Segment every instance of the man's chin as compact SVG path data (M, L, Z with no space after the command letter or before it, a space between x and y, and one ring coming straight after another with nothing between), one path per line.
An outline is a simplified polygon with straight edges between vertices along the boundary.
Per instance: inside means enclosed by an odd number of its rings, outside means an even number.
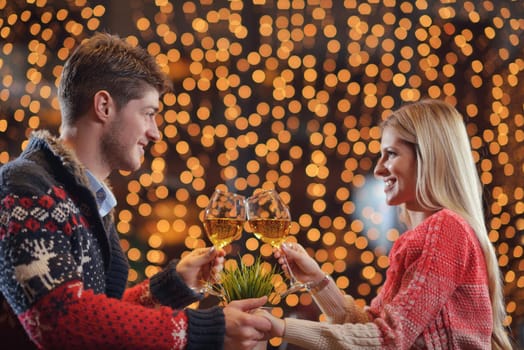
M143 163L138 163L138 164L129 169L128 171L133 172L139 170L142 164Z
M119 169L119 171L124 172L129 172L129 173L137 171L141 166L142 162L137 162L139 163L124 165L126 166L121 166Z

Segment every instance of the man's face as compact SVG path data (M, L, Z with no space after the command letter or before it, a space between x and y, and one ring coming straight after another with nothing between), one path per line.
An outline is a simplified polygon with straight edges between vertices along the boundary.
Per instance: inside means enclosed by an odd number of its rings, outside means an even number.
M144 153L144 149L150 141L155 142L160 139L160 135L155 119L158 112L159 100L159 94L157 90L152 87L146 88L142 98L131 100L119 110L114 113L101 140L103 157L107 163L111 170L118 170L135 171L140 167Z

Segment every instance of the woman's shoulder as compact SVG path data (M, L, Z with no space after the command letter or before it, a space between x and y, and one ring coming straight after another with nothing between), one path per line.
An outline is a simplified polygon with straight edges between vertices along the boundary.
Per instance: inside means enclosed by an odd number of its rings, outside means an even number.
M427 218L427 225L439 225L442 227L454 227L458 229L460 228L468 230L472 230L472 229L466 219L457 213L447 208L444 208Z
M465 218L459 214L447 208L443 208L429 217L416 228L417 231L424 234L428 240L435 241L445 241L452 245L459 241L465 250L465 245L470 245L466 242L472 243L476 242L476 236L474 230Z

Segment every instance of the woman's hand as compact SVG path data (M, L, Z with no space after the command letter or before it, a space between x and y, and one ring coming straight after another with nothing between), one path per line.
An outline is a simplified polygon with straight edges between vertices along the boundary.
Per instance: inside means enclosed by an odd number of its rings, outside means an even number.
M272 314L265 310L259 308L253 312L255 315L264 317L271 322L271 329L268 331L267 338L277 337L281 337L284 335L285 329L285 321L272 315Z
M190 288L197 288L201 287L201 281L214 280L218 274L222 271L224 262L225 251L207 247L208 248L197 248L180 260L176 267L176 271Z
M324 278L325 274L320 268L317 262L313 258L309 256L305 249L299 243L283 243L280 250L274 250L274 257L277 258L283 269L288 273L283 257L282 253L286 255L290 267L297 280L303 283L307 283L309 282L316 283Z

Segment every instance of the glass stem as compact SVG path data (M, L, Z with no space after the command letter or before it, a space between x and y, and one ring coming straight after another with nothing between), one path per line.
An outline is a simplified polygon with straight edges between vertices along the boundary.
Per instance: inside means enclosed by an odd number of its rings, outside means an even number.
M287 269L289 278L290 280L290 284L288 288L285 292L284 292L279 295L283 298L290 294L295 293L301 290L307 286L304 283L298 282L290 266L286 256L283 252L282 257L284 259L284 263Z
M292 286L296 284L297 282L296 278L293 273L288 262L286 255L282 255L282 256L284 260L284 264L285 264L289 275L291 284Z

